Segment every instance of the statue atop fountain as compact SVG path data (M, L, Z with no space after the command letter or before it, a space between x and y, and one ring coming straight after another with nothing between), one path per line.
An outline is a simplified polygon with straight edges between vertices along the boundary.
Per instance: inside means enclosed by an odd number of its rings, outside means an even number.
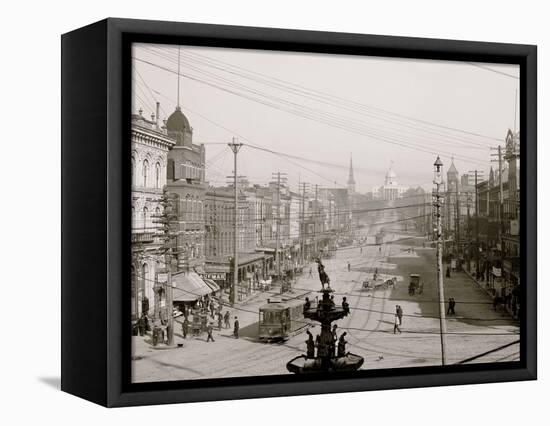
M315 345L317 350L315 356L311 348L311 336L307 339L308 349L307 354L298 356L287 363L287 370L298 374L319 372L342 371L355 371L360 368L364 361L363 357L345 351L345 338L338 342L332 327L332 322L345 317L349 314L349 304L344 300L341 306L335 306L333 290L330 286L330 279L321 260L317 258L319 278L321 283L321 300L315 305L307 303L303 313L304 317L321 323L321 333L316 337ZM339 345L338 353L336 350Z

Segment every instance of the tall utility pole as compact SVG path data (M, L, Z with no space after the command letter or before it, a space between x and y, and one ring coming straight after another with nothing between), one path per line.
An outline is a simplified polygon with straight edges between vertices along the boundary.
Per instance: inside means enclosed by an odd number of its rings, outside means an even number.
M276 201L277 205L276 210L277 214L276 221L276 247L275 254L276 270L278 279L280 279L280 251L279 253L280 247L280 177L280 171L277 174L277 194Z
M275 259L277 276L280 278L281 272L281 268L280 241L280 224L281 220L280 209L280 203L281 181L281 176L287 174L278 172L274 175L274 178L276 175L277 181L276 208L276 242Z
M478 184L478 180L479 172L476 168L476 170L468 172L474 174L475 180L475 218L476 224L475 222L476 242L476 280L479 276L480 264L480 253L479 230L479 201Z
M503 192L503 182L502 178L503 168L503 162L502 147L499 145L496 149L498 152L497 154L490 154L493 156L498 155L499 179L499 193L498 214L499 230L498 234L500 246L500 250L499 250L501 262L501 267L502 269L503 255L503 239L502 241L503 233L503 201L504 197Z
M172 260L173 256L172 245L172 241L178 234L171 229L173 223L179 219L173 208L173 202L174 200L165 189L160 199L163 210L161 214L154 216L156 220L153 220L153 223L159 224L159 230L163 233L158 236L163 240L163 245L162 250L164 254L164 261L165 267L163 272L166 274L166 282L164 282L166 294L167 324L167 343L170 347L173 343L173 295L172 272ZM158 274L154 282L158 284ZM155 301L155 311L157 311L157 301Z
M435 187L434 200L436 223L437 241L436 245L437 251L437 276L439 299L440 338L441 342L441 353L442 365L446 365L446 319L445 302L443 278L442 245L443 246L442 232L441 207L441 202L442 196L440 192L440 187L442 184L442 170L443 164L439 156L438 156L434 164L434 183Z
M301 235L301 248L302 266L306 265L305 264L305 246L306 238L305 215L305 194L307 183L305 182L301 182L302 198L301 221L300 227Z
M479 171L475 170L475 203L476 225L476 279L479 275L479 270L480 266L479 261L479 251L480 247L479 240L479 210L478 195L479 197L478 190L478 172Z
M317 225L319 218L320 213L318 207L318 184L316 184L315 187L315 199L314 220L314 248L315 254L317 257L318 253L317 230Z
M233 263L233 280L230 292L230 302L233 306L235 302L235 293L238 288L238 201L237 156L238 153L243 144L238 142L238 138L233 138L231 143L228 144L234 155L234 230Z
M457 257L459 256L460 252L460 209L459 198L460 194L458 190L458 185L456 185L456 243Z

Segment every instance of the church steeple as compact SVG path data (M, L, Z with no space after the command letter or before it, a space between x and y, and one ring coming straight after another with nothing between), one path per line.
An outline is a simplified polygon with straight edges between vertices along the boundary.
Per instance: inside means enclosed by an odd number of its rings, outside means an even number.
M352 156L350 153L350 159L349 174L347 183L348 189L350 193L354 193L355 191L355 183L353 169Z

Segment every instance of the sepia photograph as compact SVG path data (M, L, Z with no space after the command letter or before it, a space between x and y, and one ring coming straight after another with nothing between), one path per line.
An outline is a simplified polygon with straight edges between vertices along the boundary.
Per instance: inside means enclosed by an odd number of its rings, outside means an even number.
M483 363L508 363L520 361L521 284L520 279L520 65L144 43L133 43L131 65L131 268L131 291L125 303L131 304L131 382L140 383L279 375L295 375Z

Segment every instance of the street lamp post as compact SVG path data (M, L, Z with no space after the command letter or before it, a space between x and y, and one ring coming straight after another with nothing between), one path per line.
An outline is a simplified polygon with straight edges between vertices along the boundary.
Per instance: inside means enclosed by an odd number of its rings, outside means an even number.
M443 164L439 156L438 156L434 164L434 183L435 187L434 198L434 202L436 221L436 231L437 241L436 245L437 249L437 276L439 299L440 339L441 337L441 353L442 365L446 365L446 334L445 301L443 279L442 244L443 245L442 235L441 214L441 200L440 187L442 184L442 168Z

